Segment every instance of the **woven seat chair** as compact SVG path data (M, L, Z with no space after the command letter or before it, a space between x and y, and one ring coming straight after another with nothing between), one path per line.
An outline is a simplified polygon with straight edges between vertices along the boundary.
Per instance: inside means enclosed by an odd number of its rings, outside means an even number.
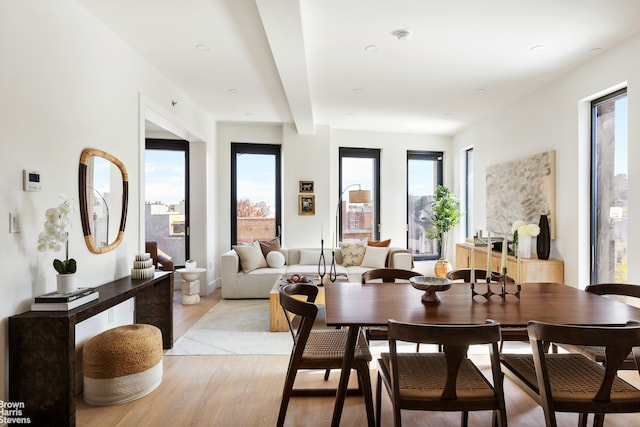
M294 384L298 370L315 369L320 370L341 369L347 340L348 329L316 329L313 326L319 309L314 303L319 288L312 284L302 284L301 283L282 286L279 293L280 303L285 311L285 315L292 333L294 342L284 386L277 425L283 426L289 401L292 396L334 396L337 390L328 388L302 389L295 389ZM364 395L365 406L369 425L373 424L374 416L369 364L372 359L364 334L360 332L352 365L358 376L358 390L350 390L350 394L356 393ZM302 297L307 299L295 298Z
M611 296L615 295L619 296L640 298L640 286L631 284L607 283L601 284L594 284L586 286L585 291L597 294L603 296ZM604 347L598 346L581 346L565 344L560 346L568 352L575 353L579 353L587 357L592 360L605 364L606 362ZM633 370L637 368L632 352L630 352L620 367L620 369Z
M527 325L533 354L502 354L501 359L506 372L516 383L522 389L543 408L546 426L556 427L556 412L579 413L578 426L586 426L589 413L594 415L593 426L603 426L605 413L631 413L640 412L640 390L617 376L617 370L633 347L636 360L640 360L640 322L629 322L627 327L603 327L556 325L532 321ZM605 347L607 362L604 366L580 354L572 353L546 353L543 344L548 341L556 343L587 346L598 345Z
M381 389L383 383L392 401L394 425L401 426L401 409L433 411L462 411L461 423L464 426L468 425L468 411L493 411L492 425L507 426L502 373L500 367L498 344L500 337L500 324L489 320L485 325L439 325L402 323L390 320L388 326L390 353L382 353L379 361L376 397L377 427L381 425ZM481 345L488 345L491 363L492 381L488 381L475 364L466 357L469 345ZM435 353L397 353L397 341L435 344L442 345L444 351Z
M377 283L381 282L386 283L394 283L399 280L407 282L412 277L421 276L422 274L415 271L409 270L386 268L380 269L372 269L361 274L361 283ZM386 327L366 327L364 329L366 337L368 341L375 340L385 341L388 339Z
M503 351L503 345L505 341L517 341L528 342L528 337L526 327L513 327L501 326L501 340L499 346L500 353ZM446 277L453 281L460 281L469 283L471 280L471 269L457 269L449 272ZM486 278L486 270L474 269L475 273L475 277L477 281L484 281ZM515 285L515 279L508 274L506 279L508 284ZM495 282L498 278L497 272L492 272L492 277Z

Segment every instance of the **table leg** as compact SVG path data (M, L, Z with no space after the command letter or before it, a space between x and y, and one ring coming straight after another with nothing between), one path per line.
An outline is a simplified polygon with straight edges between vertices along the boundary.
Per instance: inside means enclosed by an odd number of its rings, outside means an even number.
M347 390L351 369L359 332L359 326L349 326L348 331L348 335L342 364L340 380L336 394L336 398L332 421L332 427L337 427L339 426Z

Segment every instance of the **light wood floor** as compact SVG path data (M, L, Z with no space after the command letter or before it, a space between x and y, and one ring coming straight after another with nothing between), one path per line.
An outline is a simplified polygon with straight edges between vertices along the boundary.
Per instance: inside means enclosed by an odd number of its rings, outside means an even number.
M163 362L164 374L162 384L149 395L130 403L107 407L93 407L84 403L81 395L77 399L77 425L94 427L165 426L273 426L276 422L288 360L288 356L165 356ZM322 397L296 397L290 402L285 426L330 426L334 399ZM505 379L506 400L509 426L534 427L544 425L542 410L509 380ZM174 295L174 339L178 338L221 298L218 290L195 305L181 306L179 291ZM415 426L436 427L460 425L460 413L442 413L403 411L403 425L407 427ZM353 396L346 399L342 420L342 426L367 426L362 397ZM640 415L625 415L607 415L605 425L609 427L640 425ZM490 413L477 412L470 415L470 426L490 426ZM382 426L392 425L391 408L388 398L383 390ZM299 376L300 385L322 382L322 373L309 372ZM577 426L577 416L573 414L558 414L558 426ZM375 397L376 364L372 363L372 380ZM331 384L337 383L339 372L333 372L330 379ZM634 372L633 382L638 384L637 376Z

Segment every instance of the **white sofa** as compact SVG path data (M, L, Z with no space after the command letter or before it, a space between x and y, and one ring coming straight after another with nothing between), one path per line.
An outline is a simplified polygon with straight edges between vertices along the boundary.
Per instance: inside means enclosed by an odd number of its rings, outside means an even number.
M318 263L320 256L320 249L283 249L279 250L285 257L285 266L278 268L264 267L253 270L247 273L242 271L238 254L233 249L223 254L221 258L222 270L222 295L223 299L267 298L276 280L280 275L293 274L318 274ZM359 276L365 271L375 268L394 268L411 270L413 266L413 258L409 250L398 248L386 248L389 250L384 261L384 266L377 263L369 263L369 265L357 265L344 267L341 253L338 248L335 252L337 273L347 274L353 280L359 280ZM331 250L324 249L327 275L328 275L331 262Z

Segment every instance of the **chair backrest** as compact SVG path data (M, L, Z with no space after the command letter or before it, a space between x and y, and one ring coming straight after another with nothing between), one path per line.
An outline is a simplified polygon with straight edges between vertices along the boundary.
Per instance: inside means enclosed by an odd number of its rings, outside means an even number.
M471 269L456 269L448 272L446 278L453 281L471 282ZM486 270L480 269L474 269L474 272L476 281L485 280L486 278ZM515 279L507 274L507 283L515 284ZM496 272L492 272L492 280L497 281L498 277Z
M383 282L389 282L393 283L397 280L395 279L408 280L412 277L421 276L422 274L418 272L410 270L387 268L383 268L379 269L373 269L362 273L361 278L361 283L366 283L378 279L382 279Z
M606 372L602 378L599 390L592 400L596 402L606 402L610 400L612 385L617 373L627 356L633 349L636 362L640 362L640 321L629 321L625 327L605 327L561 325L534 321L530 321L527 328L528 334L532 345L534 361L538 382L541 386L540 394L542 401L552 402L551 389L545 359L548 355L545 349L544 343L549 342L582 346L600 346L605 347L606 363L604 367Z
M318 293L318 287L312 284L307 284L297 283L281 286L279 294L280 305L282 306L291 333L294 340L294 348L299 345L303 350L319 309L314 302ZM307 299L296 298L296 296L302 296Z
M585 289L585 291L597 294L603 296L611 295L628 296L640 298L640 285L629 284L613 283L602 283L600 284L596 284L588 285Z
M447 360L447 378L441 399L457 399L456 391L457 373L470 345L489 344L490 354L494 384L502 385L502 375L500 367L498 344L501 338L500 323L488 319L484 325L445 325L404 323L393 320L389 320L387 324L392 372L392 378L394 393L398 393L399 376L398 369L393 369L397 364L397 341L442 345L443 351Z

